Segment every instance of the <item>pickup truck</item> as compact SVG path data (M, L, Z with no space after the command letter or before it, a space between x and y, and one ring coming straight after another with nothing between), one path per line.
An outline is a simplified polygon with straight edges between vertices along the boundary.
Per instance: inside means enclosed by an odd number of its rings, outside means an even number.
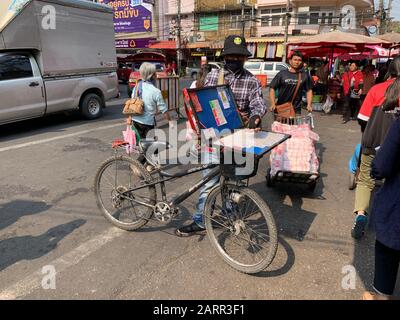
M27 0L24 5L13 12L11 3L7 8L10 12L0 11L0 38L0 124L8 123L42 116L52 113L68 110L79 110L86 119L94 119L101 116L107 100L117 97L119 93L113 21L113 9L107 6L86 1L74 0ZM50 5L55 8L56 28L43 28L43 19L48 18L43 7ZM12 0L1 0L7 2Z

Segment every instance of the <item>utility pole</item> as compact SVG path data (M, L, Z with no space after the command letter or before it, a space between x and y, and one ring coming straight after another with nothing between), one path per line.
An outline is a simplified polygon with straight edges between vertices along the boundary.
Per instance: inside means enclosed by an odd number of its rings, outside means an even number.
M387 30L385 31L392 31L391 26L393 25L391 24L392 20L391 14L393 7L393 0L389 0L388 8L387 11L387 15L386 17L388 20Z
M286 10L285 21L285 35L284 48L284 52L282 58L282 62L286 62L287 58L288 41L289 33L289 27L291 18L290 11L290 0L287 0Z
M242 12L241 12L242 28L242 37L246 36L245 35L245 21L244 17L245 7L245 0L241 0L241 6Z
M254 23L254 12L255 8L253 4L252 7L251 15L250 30L250 37L251 37L255 36L253 35Z
M182 58L181 43L181 0L178 0L178 7L177 26L177 74L179 78L181 74L181 62Z
M379 34L384 34L384 0L379 0L379 15L380 27Z

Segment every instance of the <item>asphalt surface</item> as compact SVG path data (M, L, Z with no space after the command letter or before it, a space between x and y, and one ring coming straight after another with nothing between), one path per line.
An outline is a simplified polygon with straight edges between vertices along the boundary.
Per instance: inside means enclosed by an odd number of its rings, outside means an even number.
M317 146L321 162L321 178L314 193L302 185L281 184L272 189L266 188L265 175L268 165L267 158L262 159L258 175L250 180L250 185L270 206L279 230L279 245L276 258L268 269L257 275L244 275L230 268L216 253L205 236L179 238L174 235L175 227L189 221L196 202L196 195L183 202L181 216L169 226L152 222L137 232L128 232L115 228L103 218L96 205L93 190L93 181L96 170L105 159L112 156L111 141L121 137L125 119L121 114L123 98L109 103L103 118L93 121L85 121L75 114L53 116L0 127L1 178L0 187L0 299L274 299L360 299L362 292L371 288L373 274L374 236L372 230L360 241L355 241L350 237L354 192L348 190L348 161L360 137L358 125L354 122L342 125L340 115L315 113L315 130L321 137ZM167 187L170 195L179 194L195 181L190 175ZM49 266L56 271L55 290L42 285ZM345 276L351 275L352 265L356 269L354 289ZM271 124L271 114L264 119L266 129Z

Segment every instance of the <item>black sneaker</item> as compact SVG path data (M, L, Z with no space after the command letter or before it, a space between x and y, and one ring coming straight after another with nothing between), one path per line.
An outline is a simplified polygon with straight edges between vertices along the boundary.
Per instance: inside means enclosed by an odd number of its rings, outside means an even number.
M198 235L202 235L206 233L206 229L199 226L194 222L193 221L190 225L184 226L177 229L176 228L175 234L180 237L187 237L198 234Z
M351 231L352 238L359 239L364 235L365 231L365 228L367 224L368 220L367 216L363 215L357 215L355 222Z

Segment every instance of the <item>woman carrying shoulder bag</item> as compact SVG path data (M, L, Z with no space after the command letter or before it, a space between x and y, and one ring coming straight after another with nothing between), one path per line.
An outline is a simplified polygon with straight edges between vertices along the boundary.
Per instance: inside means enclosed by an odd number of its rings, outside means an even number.
M132 93L132 99L134 99L138 96L142 99L144 106L143 114L139 115L133 115L128 117L127 122L128 125L134 124L133 125L141 139L145 139L150 130L154 129L155 123L154 117L158 109L165 117L169 122L169 126L173 127L169 113L161 92L155 85L155 82L157 78L155 65L147 62L143 62L139 69L142 80L138 83Z

